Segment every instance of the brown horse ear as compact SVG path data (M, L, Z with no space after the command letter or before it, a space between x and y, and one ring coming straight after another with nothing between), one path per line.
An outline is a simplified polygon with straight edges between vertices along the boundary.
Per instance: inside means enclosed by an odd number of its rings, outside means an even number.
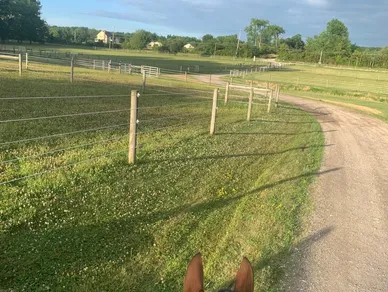
M199 292L203 291L204 281L203 270L202 257L200 253L199 253L195 256L194 256L189 265L187 271L186 276L184 282L184 292Z
M253 292L254 290L254 280L253 269L251 264L248 259L244 257L239 270L236 277L235 283L235 287L234 291L237 292Z

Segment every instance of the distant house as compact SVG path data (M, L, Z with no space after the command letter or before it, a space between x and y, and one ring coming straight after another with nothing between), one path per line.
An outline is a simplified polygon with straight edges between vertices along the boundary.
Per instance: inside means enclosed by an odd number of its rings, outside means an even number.
M194 46L189 43L185 45L184 48L188 50L196 48Z
M155 47L162 47L163 45L162 43L158 42L150 42L147 47L147 48L151 49Z
M111 42L115 44L120 44L120 40L115 35L114 37L114 33L109 32L105 30L104 30L99 33L98 33L96 37L95 42L101 42L105 44L107 44Z

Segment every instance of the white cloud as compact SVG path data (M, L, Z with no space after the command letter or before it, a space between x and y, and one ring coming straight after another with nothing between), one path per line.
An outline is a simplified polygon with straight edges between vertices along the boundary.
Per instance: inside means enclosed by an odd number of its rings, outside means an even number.
M193 6L206 8L213 7L211 8L217 7L223 4L223 1L221 0L181 0L181 2L184 2L189 4Z
M287 12L288 12L288 14L296 16L294 15L297 15L298 16L302 14L302 10L301 9L293 8L289 8Z
M328 6L329 3L328 0L305 0L305 2L309 5L317 7L323 7Z

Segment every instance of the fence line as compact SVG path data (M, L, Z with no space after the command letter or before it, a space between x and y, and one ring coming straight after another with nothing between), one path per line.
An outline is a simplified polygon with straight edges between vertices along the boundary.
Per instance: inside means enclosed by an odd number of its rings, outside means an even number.
M183 117L193 116L193 114L184 114L182 115L173 115L165 117L156 118L144 120L139 120L139 123L149 122L152 121L165 120L172 119L176 118Z
M40 154L33 155L15 158L10 160L0 161L0 164L3 164L10 163L26 159L31 159L46 156L46 155L58 153L71 150L78 149L85 147L104 144L109 142L118 141L122 139L128 135L125 135L119 138L110 139L102 140L91 143L75 146L67 148L57 149L53 150Z
M217 101L219 90L214 88L214 94L212 99L210 95L211 91L192 89L184 89L188 92L176 92L172 90L153 89L156 93L145 94L144 97L171 96L181 96L197 99L192 102L181 102L174 104L164 104L152 106L136 107L136 110L128 105L127 109L87 112L26 118L12 119L0 121L0 124L35 121L73 117L108 114L136 112L136 120L131 119L131 126L135 125L136 131L136 136L159 132L169 129L188 126L200 121L211 120L213 128L215 127L217 111ZM175 72L168 69L164 70L156 67L146 66L136 66L128 64L103 61L76 59L75 66L84 67L91 69L100 68L127 74L139 72L145 75L159 76L168 72ZM130 134L121 135L120 131L120 137L105 139L79 145L63 145L61 149L58 142L55 149L46 148L46 152L12 158L4 161L0 161L0 163L10 163L23 160L31 159L87 147L95 145L101 145L112 142L121 140ZM8 146L13 144L44 140L47 139L63 137L70 135L94 132L113 129L119 129L124 127L128 130L129 123L119 124L97 128L68 132L1 143L0 146ZM128 150L123 150L92 158L56 167L46 170L25 176L17 177L4 182L0 182L0 185L8 184L35 177L84 163L126 152ZM18 97L0 98L0 100L18 100L63 99L121 97L129 97L129 95L98 95L74 96ZM186 108L183 114L178 114L181 110L177 111L176 114L157 113L147 119L147 114L153 114L147 110L158 109L162 109L181 108ZM47 58L30 56L30 67L35 68L35 61L37 60L57 62L68 66L68 60L58 58L51 59ZM190 111L190 106L206 105L213 104L211 117L201 109L201 112ZM144 119L137 117L138 112L144 113ZM269 89L256 89L260 91L271 92ZM196 75L196 73L184 72L186 76L189 74ZM232 103L246 103L238 101L229 101ZM9 175L22 175L10 172ZM142 146L136 144L135 149ZM206 99L209 101L200 101L200 99ZM151 122L156 122L150 125L146 124ZM116 145L112 143L112 149ZM165 89L169 87L167 87L159 86ZM161 123L157 121L167 121Z
M129 112L129 110L113 110L111 111L91 112L87 113L71 114L66 115L48 116L44 117L28 118L24 119L8 120L0 121L0 124L11 123L18 122L22 122L40 120L54 119L61 118L72 117L81 116L96 115L103 114L112 113Z
M141 131L139 131L136 135L146 134L151 133L158 132L167 129L183 126L190 124L194 121L198 121L209 120L209 117L204 118L187 121L184 123L173 125L162 127L156 128L156 129Z
M209 103L207 102L196 102L192 103L185 103L174 105L155 106L147 107L141 107L137 109L148 109L163 108L174 107L178 107L190 105L195 105Z
M109 129L117 128L125 126L128 126L128 124L118 124L116 125L103 127L90 129L84 130L76 131L65 133L61 133L52 135L37 137L27 139L12 141L8 142L0 143L0 146L10 145L13 144L29 142L43 140L47 139L61 137L76 134L86 133L91 132Z
M119 151L104 155L84 160L58 167L46 171L40 172L30 175L21 177L7 181L3 182L0 182L0 186L28 179L54 172L68 167L72 167L86 162L90 162L98 160L102 158L110 157L120 153L125 153L126 151L127 150L123 150Z
M21 100L48 99L65 99L84 98L98 98L109 97L107 98L116 97L128 97L128 94L124 95L107 95L81 96L56 96L38 97L14 97L4 98L0 97L0 101L3 100Z

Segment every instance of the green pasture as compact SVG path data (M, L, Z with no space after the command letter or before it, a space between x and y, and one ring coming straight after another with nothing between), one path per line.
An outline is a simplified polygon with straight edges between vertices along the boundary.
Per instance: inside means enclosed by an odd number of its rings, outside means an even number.
M357 70L349 68L331 68L303 65L297 66L291 66L282 70L248 74L245 79L238 77L233 78L233 83L250 85L251 80L260 86L265 86L266 82L280 84L282 93L297 96L316 99L326 101L357 110L384 120L388 120L388 72L376 71ZM229 76L225 76L222 80L230 81Z
M255 98L251 122L246 121L247 106L245 94L232 97L227 105L223 104L221 89L217 115L216 136L209 136L211 104L214 86L198 83L187 83L172 77L149 79L146 92L139 98L139 125L137 165L128 165L127 160L130 89L140 89L141 77L76 68L75 82L70 85L68 68L35 64L19 78L12 62L0 62L0 291L181 291L188 262L197 251L201 251L204 259L206 289L211 291L226 285L232 280L243 256L247 256L254 265L256 291L274 291L281 277L290 247L295 245L304 219L310 208L309 187L317 174L325 145L321 127L311 115L284 103L268 114L264 101ZM55 96L68 98L42 98Z
M386 98L388 95L388 73L384 72L371 71L347 69L306 66L289 66L288 68L277 71L272 71L250 74L247 75L246 79L251 80L268 81L294 85L297 86L305 86L316 87L340 92L342 91L359 92L366 96L371 95L377 98L382 97Z
M192 54L164 54L153 51L138 51L101 49L95 50L91 48L81 47L75 48L71 47L51 46L43 45L45 46L29 45L23 44L22 49L32 49L35 55L50 56L54 57L58 54L72 53L78 55L78 58L83 58L99 60L111 60L115 62L129 63L135 65L144 65L153 66L161 68L180 71L182 66L182 71L187 71L194 72L194 67L199 66L200 73L217 73L228 72L233 69L246 68L253 66L259 66L263 64L258 61L254 62L250 59L235 59L231 57L213 56L205 57ZM17 50L20 46L7 45L9 46L2 46L10 50L14 48Z

